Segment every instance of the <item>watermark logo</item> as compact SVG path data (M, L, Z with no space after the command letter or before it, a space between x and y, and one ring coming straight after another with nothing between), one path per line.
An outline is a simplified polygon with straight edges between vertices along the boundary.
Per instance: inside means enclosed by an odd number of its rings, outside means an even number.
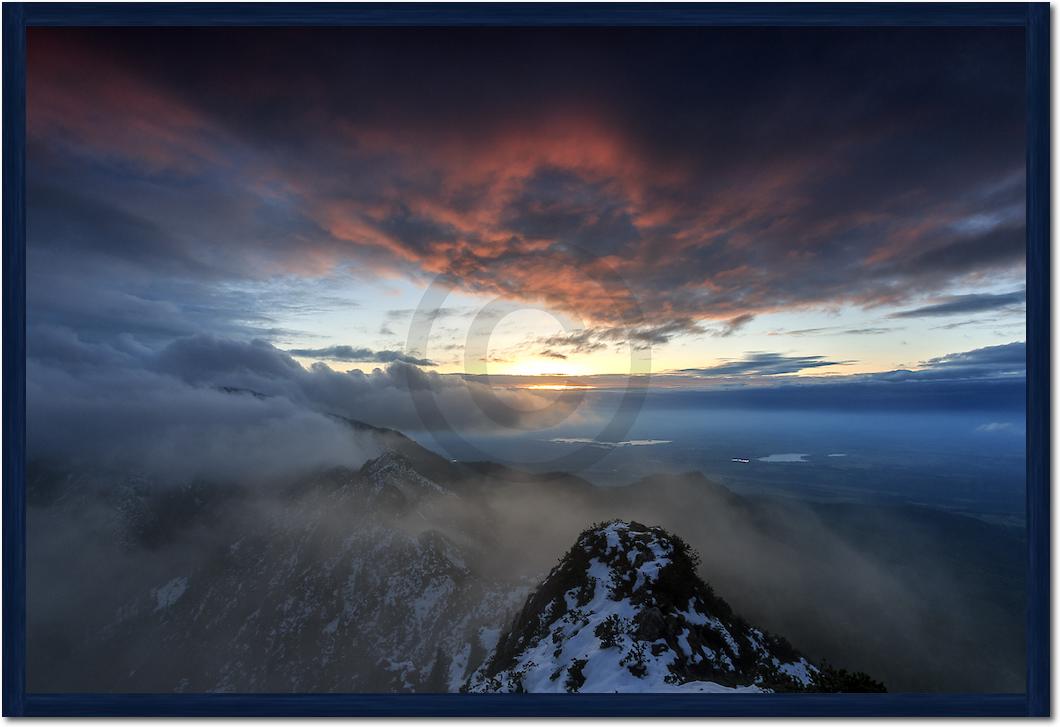
M412 399L423 429L433 437L436 444L453 459L500 461L511 465L572 472L589 468L627 438L643 406L651 374L651 342L636 334L644 328L643 316L632 290L608 264L584 250L577 250L583 263L578 270L598 293L594 301L598 311L602 302L612 315L608 326L588 327L576 312L577 306L524 303L497 297L474 313L463 346L463 377L471 403L491 426L489 431L469 431L455 422L439 394L431 388L413 393ZM489 373L490 343L502 319L520 311L538 311L554 318L570 340L595 341L595 347L623 352L620 371L606 371L606 376L542 377L547 383L535 386L529 377L498 376ZM460 279L445 274L437 276L426 290L411 319L405 351L430 358L436 324L452 291L461 289ZM488 443L506 435L533 436L533 431L561 439L563 443L547 449L556 455L519 457L506 448L506 456L499 455ZM564 425L577 426L578 437L560 437Z

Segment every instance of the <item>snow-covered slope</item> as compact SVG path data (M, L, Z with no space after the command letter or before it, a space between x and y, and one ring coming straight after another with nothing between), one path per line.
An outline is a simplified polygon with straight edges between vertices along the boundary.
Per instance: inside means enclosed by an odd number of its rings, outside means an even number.
M475 566L485 546L470 535L448 536L442 503L458 496L420 474L404 456L389 451L357 471L338 470L303 484L290 495L274 502L254 504L229 530L210 534L219 540L208 557L189 563L187 570L168 569L159 573L155 585L121 606L90 646L113 653L110 674L98 674L103 686L137 690L228 691L456 691L494 645L503 624L526 596L527 587L485 575ZM150 634L151 649L126 649L123 642L128 633Z
M397 433L367 430L383 444L396 444L357 470L334 468L268 488L195 482L168 488L131 475L109 485L103 476L40 471L31 483L35 532L72 533L75 518L88 522L75 546L58 543L46 593L54 593L54 572L92 572L90 587L68 590L69 597L39 599L28 620L37 642L55 645L33 652L35 683L67 691L379 692L384 691L663 691L868 690L881 686L864 676L812 666L785 642L748 626L696 576L695 557L679 537L631 522L615 521L587 530L535 591L530 586L546 567L519 548L535 542L536 532L513 537L492 505L494 488L506 486L524 503L547 491L557 504L598 496L590 484L562 473L534 477L487 463L463 465L438 458Z
M633 522L615 521L587 530L531 596L486 663L471 676L464 690L474 692L556 692L783 691L811 689L820 671L783 640L748 625L695 574L696 555L677 536Z

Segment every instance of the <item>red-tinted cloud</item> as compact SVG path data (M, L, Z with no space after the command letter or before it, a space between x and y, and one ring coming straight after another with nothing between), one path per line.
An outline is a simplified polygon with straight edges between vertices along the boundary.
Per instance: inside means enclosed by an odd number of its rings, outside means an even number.
M686 67L645 57L656 78L615 56L617 78L594 68L596 57L579 53L575 36L560 32L553 49L571 63L537 55L537 36L499 56L495 74L479 63L480 36L468 35L468 48L450 48L443 37L396 35L391 45L360 33L351 36L266 33L163 34L153 43L133 34L35 30L29 35L29 136L53 169L95 171L186 191L155 224L180 232L196 214L226 233L205 241L201 232L176 236L189 245L233 250L254 271L312 274L349 267L390 275L450 276L467 290L559 306L601 327L633 323L648 330L676 322L742 320L764 312L802 307L897 303L991 270L1017 270L1022 263L1023 217L1012 214L1022 198L1020 142L996 133L1016 129L1023 109L1010 57L1019 44L974 33L947 36L954 52L982 51L978 66L957 75L933 39L899 32L894 42L807 38L806 45L829 60L819 66L789 37L770 46L759 33L729 44L730 61L681 37L680 43L625 34L607 51L644 40L662 58L671 44L687 50L676 62L700 69L703 80L679 78ZM743 46L772 56L772 70L739 66ZM252 226L271 214L283 218L285 234L264 239ZM221 193L232 198L232 206L199 207L196 200ZM859 74L878 73L880 62L889 64L889 80L866 83ZM936 97L920 95L924 78L938 85ZM197 53L175 68L175 52ZM227 208L251 219L242 228ZM522 52L541 68L520 66Z

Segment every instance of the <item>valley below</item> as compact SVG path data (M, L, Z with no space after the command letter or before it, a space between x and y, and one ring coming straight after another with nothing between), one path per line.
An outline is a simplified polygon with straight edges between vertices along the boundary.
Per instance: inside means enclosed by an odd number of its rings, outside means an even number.
M567 472L531 472L487 462L458 462L439 456L397 432L347 420L351 441L373 456L360 468L332 468L274 482L189 482L173 485L111 472L72 471L55 462L32 462L28 479L28 679L30 691L217 692L696 691L1022 691L1023 682L1023 540L1020 530L941 510L900 504L812 503L734 492L696 472L649 475L624 486L600 487Z

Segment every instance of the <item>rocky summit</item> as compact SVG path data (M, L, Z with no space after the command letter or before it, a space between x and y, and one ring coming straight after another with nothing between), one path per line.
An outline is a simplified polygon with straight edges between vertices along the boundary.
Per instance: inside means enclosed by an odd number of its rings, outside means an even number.
M750 626L696 574L698 557L679 536L634 522L612 521L586 530L558 564L538 586L482 668L473 673L463 688L471 692L709 692L830 691L883 688L863 675L852 675L812 664L784 639Z

